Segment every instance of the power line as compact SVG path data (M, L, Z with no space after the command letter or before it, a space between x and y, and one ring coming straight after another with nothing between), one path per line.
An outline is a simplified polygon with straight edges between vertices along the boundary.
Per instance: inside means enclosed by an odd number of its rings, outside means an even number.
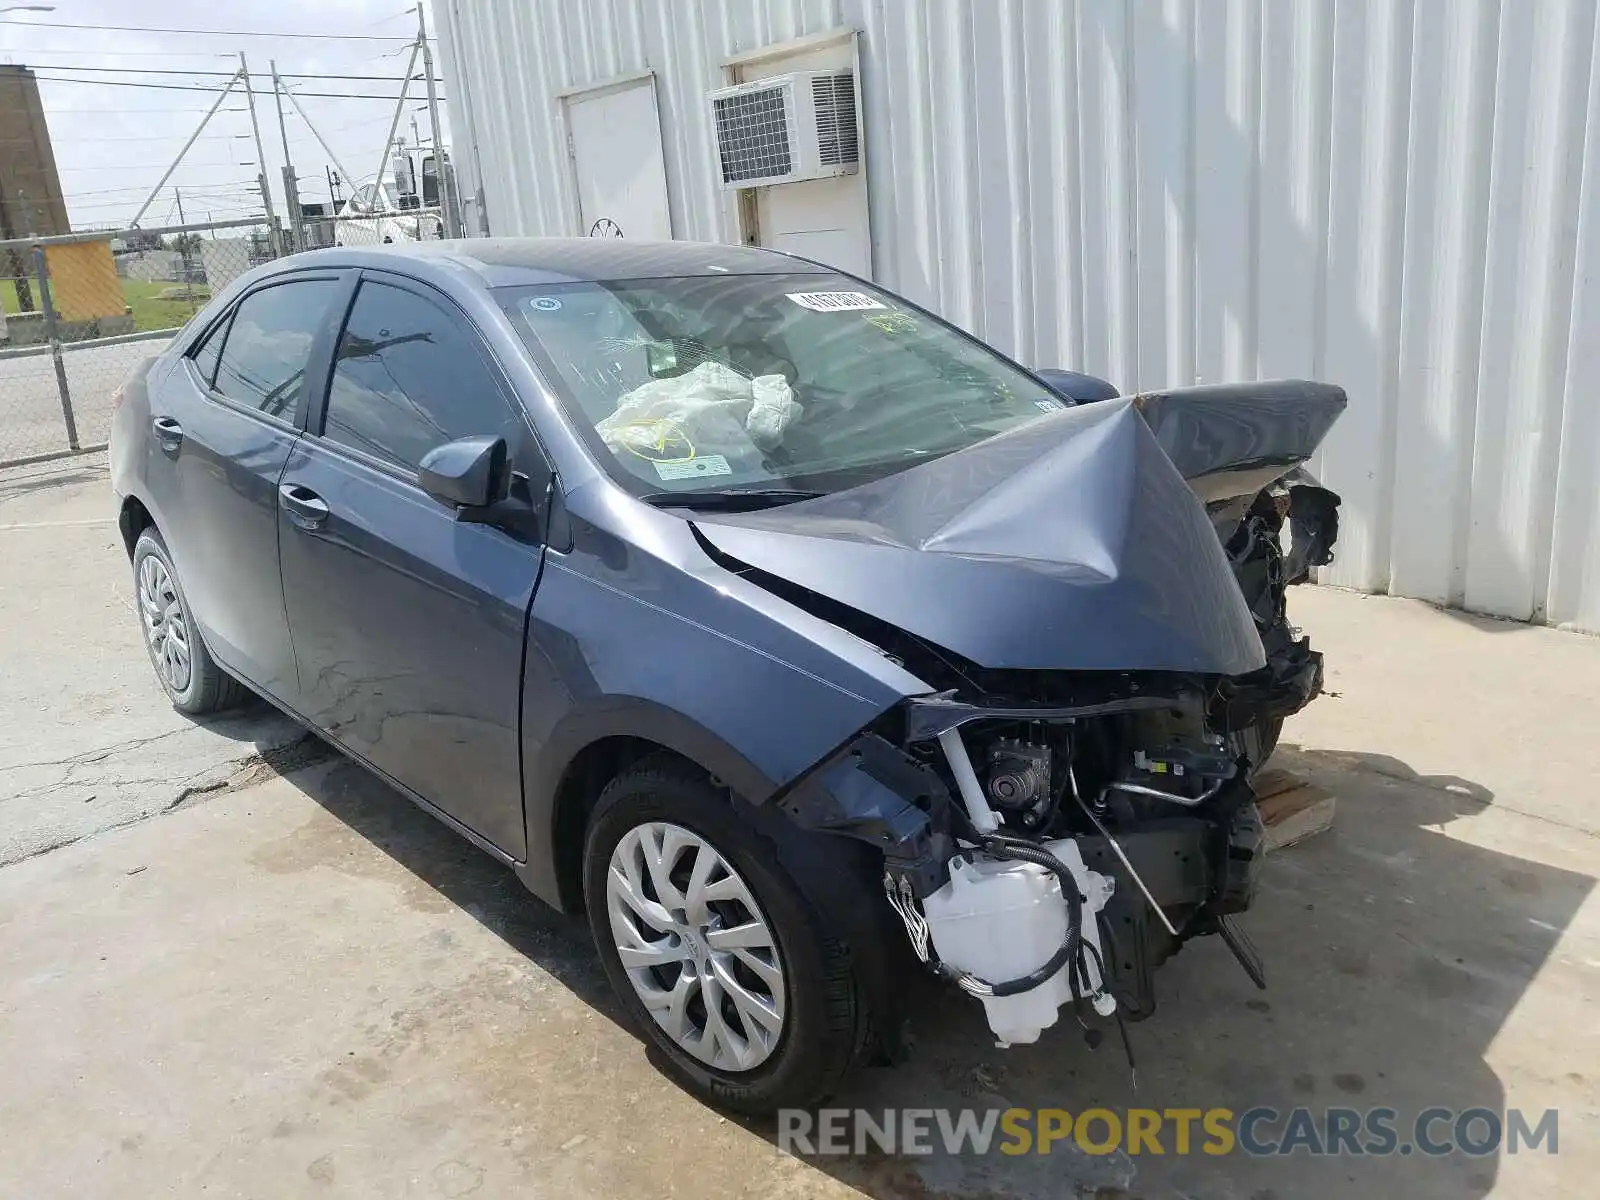
M193 186L183 184L175 185L186 195L205 196L218 199L229 199L245 196L259 198L254 181L225 185L213 185L209 187ZM143 186L95 191L89 191L66 194L64 198L70 202L80 201L86 198L106 196L115 198L103 200L104 204L131 203L136 196L118 193L139 193L149 190ZM161 190L170 190L170 185Z
M382 116L329 129L328 132L332 133L345 132L350 130L368 127L391 120L389 115Z
M151 113L202 114L211 110L195 107L180 107L176 108L158 107L142 107L137 109L118 108L51 108L50 116L67 116L77 114L99 114L142 117ZM215 110L219 113L239 114L248 111L242 107L226 107Z
M170 76L207 76L231 79L238 71L205 70L198 69L72 66L51 66L42 64L39 69L69 71L81 74L88 73L107 73ZM376 81L397 83L401 81L394 74L344 74L328 72L296 73L279 72L280 79ZM251 73L253 77L258 76L270 82L270 73L256 71ZM416 81L424 77L419 71L410 77Z
M407 42L415 40L415 36L309 33L297 32L218 30L166 27L151 27L28 21L26 22L6 22L18 28L41 28L148 33L206 36L253 37L345 41L364 41Z
M150 167L149 161L137 163L111 163L79 166L57 167L58 173L73 173L136 170ZM203 167L207 168L245 166L253 166L253 163L242 163L234 161L196 160L186 156L183 165L187 167Z
M171 133L160 135L142 135L127 137L74 137L56 149L64 151L83 143L147 142L152 141L171 142L177 135ZM248 138L249 134L202 134L196 141L227 140L237 140L241 138ZM0 138L0 144L34 144L35 139L27 137ZM138 112L155 111L142 109Z
M236 58L232 52L160 50L98 49L93 50L58 48L37 48L26 51L28 55L39 54L102 57L123 57L130 56L170 58L179 57ZM5 49L0 54L15 55L24 51ZM15 23L15 27L22 27L22 23Z
M207 51L184 51L173 49L153 50L117 49L37 48L17 49L0 47L0 58L15 58L24 56L31 60L38 55L121 59L125 57L155 57L167 60L182 57L213 59L236 60L236 54L229 52ZM402 45L395 51L382 51L364 55L357 55L344 60L359 64L382 61L406 50L408 46ZM91 69L67 64L38 63L34 65L75 70ZM9 65L26 66L30 63L13 63Z
M162 90L175 90L215 94L219 90L216 86L150 83L134 81L86 79L52 75L37 75L40 82L85 84L106 87L123 87ZM393 103L401 98L398 94L386 95L359 93L338 93L306 92L297 90L295 94L301 97L361 100L379 100ZM440 96L440 103L446 99Z
M66 193L69 196L83 196L108 195L126 192L143 192L148 190L148 184L140 184L98 189L92 189ZM253 186L251 181L225 180L227 181L210 181L195 184L179 183L173 186L187 188L192 186L196 191L212 188L220 190L225 190L237 187L246 187Z

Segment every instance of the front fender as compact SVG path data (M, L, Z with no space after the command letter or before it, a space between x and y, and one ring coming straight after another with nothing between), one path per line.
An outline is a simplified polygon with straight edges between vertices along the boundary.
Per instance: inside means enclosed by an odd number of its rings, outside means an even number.
M681 522L649 554L580 524L572 554L550 553L531 608L524 675L522 723L523 787L528 850L523 880L541 899L570 908L561 880L569 874L560 857L571 849L557 834L561 784L580 753L606 738L635 738L674 751L716 776L745 801L762 804L908 695L928 687L857 639L710 562Z
M562 785L582 754L610 739L630 739L667 749L696 764L729 787L734 794L752 803L763 803L782 785L723 739L679 713L643 697L609 697L596 707L569 712L549 731L535 753L524 754L524 800L527 829L527 855L519 870L523 883L541 899L566 912L581 907L576 874L562 859L562 841L558 827Z

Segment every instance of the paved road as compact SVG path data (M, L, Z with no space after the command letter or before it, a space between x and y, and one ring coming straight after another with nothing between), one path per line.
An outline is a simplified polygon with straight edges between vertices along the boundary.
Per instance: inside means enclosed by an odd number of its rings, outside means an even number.
M0 350L0 462L66 449L68 445L53 360L49 353L18 357ZM69 351L63 355L80 446L105 442L109 429L111 411L109 398L116 386L142 358L158 353L167 343L162 339Z

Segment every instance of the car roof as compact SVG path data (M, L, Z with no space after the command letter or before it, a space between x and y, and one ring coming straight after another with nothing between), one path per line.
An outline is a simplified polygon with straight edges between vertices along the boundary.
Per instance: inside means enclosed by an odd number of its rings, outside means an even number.
M827 268L774 251L754 247L686 241L642 241L619 238L480 238L396 243L379 247L320 250L294 256L293 263L305 266L346 265L396 268L398 257L422 266L427 263L450 264L475 272L488 287L726 274L826 273Z

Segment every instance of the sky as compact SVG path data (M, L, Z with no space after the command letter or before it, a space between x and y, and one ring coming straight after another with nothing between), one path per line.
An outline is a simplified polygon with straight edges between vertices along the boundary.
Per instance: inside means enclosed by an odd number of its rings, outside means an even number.
M282 148L269 63L285 75L367 75L376 79L287 79L307 114L358 183L375 177L416 29L415 0L56 0L52 12L4 11L14 3L47 0L0 0L0 61L35 68L73 229L127 224L199 123L244 51L248 59L273 203L283 213ZM256 148L242 91L237 85L139 222L147 228L178 221L178 188L187 220L235 218L261 212ZM288 100L284 100L285 126L303 201L327 200L329 158ZM411 144L413 116L424 144L430 141L425 88L420 78L413 81L397 134ZM390 99L331 98L317 93L353 93ZM152 29L215 31L202 34L156 32ZM119 86L127 83L162 84L163 88ZM435 42L435 75L441 71Z

